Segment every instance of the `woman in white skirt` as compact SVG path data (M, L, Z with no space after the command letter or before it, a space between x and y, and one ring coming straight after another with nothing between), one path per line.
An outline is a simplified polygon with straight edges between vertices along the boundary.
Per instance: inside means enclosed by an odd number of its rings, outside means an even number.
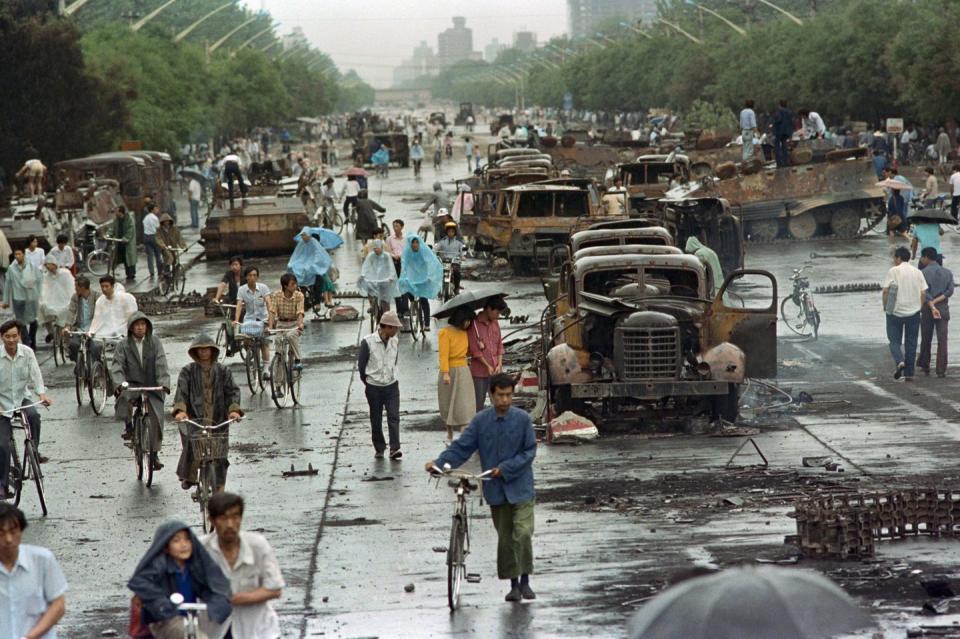
M448 320L449 325L439 331L439 364L438 397L440 414L446 424L448 441L453 440L453 428L463 429L470 422L476 411L473 383L467 360L468 350L468 329L474 318L474 313L466 306L454 310Z

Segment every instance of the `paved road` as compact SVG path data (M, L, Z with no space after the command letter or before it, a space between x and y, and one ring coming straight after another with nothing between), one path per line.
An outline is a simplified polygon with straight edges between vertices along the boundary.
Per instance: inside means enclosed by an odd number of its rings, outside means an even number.
M723 468L743 439L613 432L584 447L540 446L535 466L539 496L535 545L537 602L507 605L495 573L495 535L485 507L473 503L470 569L483 575L481 584L466 584L462 610L451 616L445 606L445 558L432 548L446 545L452 491L427 481L421 465L442 449L443 427L435 419L435 340L415 345L408 336L401 339L403 462L373 460L361 387L354 371L355 344L366 327L357 323L311 323L305 336L305 394L301 408L276 410L267 394L242 396L248 419L233 431L229 488L247 496L246 527L264 532L275 546L288 585L279 604L285 637L490 637L621 636L628 614L672 578L697 566L730 564L784 552L783 536L795 530L789 514L793 496L837 483L843 487L901 485L957 475L958 407L952 378L919 380L911 386L892 380L877 292L817 297L825 320L819 342L803 342L784 335L779 341L782 385L836 403L803 412L744 412L750 423L761 429L755 440L771 464L767 470ZM31 521L26 540L53 548L62 562L71 585L63 636L88 637L125 628L129 594L124 585L158 523L174 516L199 527L199 510L173 478L179 443L172 425L165 428L164 468L152 490L135 481L133 462L119 439L120 424L75 404L69 368L43 364L56 403L44 416L44 443L50 516L42 520L29 492L22 505ZM770 269L784 283L792 267L808 264L813 284L881 280L889 256L885 239L876 235L852 244L788 244L750 247L747 265ZM412 203L428 191L435 175L429 167L419 183L406 171L393 171L386 182L371 181L371 194L390 210L414 224L419 218ZM196 308L156 319L173 372L187 362L186 347L200 329L215 334L216 322ZM496 283L513 295L516 314L531 314L539 308L539 282L527 279ZM909 595L885 597L878 610L900 627L911 622L897 613L916 610ZM202 290L216 282L226 266L201 262L190 273L187 289ZM844 475L799 467L802 455L832 454L844 459ZM349 243L335 255L345 289L352 286L359 268L355 248ZM890 561L935 571L936 556L896 553ZM259 260L265 282L273 288L284 268L283 258ZM847 252L852 249L870 254L860 259L810 259L809 252ZM282 479L281 471L309 464L320 471L316 476ZM746 499L742 508L721 507L717 501L733 494ZM960 236L945 237L947 257L960 251ZM850 586L870 606L877 593ZM448 181L460 173L448 168L438 176ZM242 369L233 362L234 375L242 381ZM835 572L829 564L803 563ZM757 461L745 455L736 465Z

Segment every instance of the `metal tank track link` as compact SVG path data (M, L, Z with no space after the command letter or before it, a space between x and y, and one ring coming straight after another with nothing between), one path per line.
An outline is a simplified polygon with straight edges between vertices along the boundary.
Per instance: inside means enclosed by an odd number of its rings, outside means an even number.
M851 237L840 237L833 234L818 236L807 239L800 239L792 237L777 238L766 240L757 240L746 234L744 236L745 243L752 245L774 245L787 243L804 242L825 242L848 241L859 239L863 237L868 233L875 229L886 216L883 210L873 211L873 216L867 219L866 226L862 225L860 230L856 234Z

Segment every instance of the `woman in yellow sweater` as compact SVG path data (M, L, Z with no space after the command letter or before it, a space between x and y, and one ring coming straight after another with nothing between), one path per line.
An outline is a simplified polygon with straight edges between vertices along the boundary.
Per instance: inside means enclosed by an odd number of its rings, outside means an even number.
M454 427L463 428L469 423L476 411L473 382L468 365L468 335L467 331L475 316L469 308L463 307L454 310L448 320L449 325L439 331L439 368L438 391L439 411L447 427L447 439L452 441Z

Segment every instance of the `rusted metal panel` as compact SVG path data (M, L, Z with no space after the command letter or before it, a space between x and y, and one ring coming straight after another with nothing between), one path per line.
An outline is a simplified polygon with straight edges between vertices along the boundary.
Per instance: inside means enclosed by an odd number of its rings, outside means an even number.
M739 347L746 355L746 377L765 378L774 378L777 374L777 282L775 277L767 271L755 269L743 269L728 275L720 292L707 312L707 316L704 325L704 342L708 344L718 344L722 342L729 342ZM770 282L770 305L764 308L739 308L725 304L725 293L732 283L746 275L751 275L767 278Z
M216 210L209 215L200 236L209 255L229 255L234 253L287 254L291 252L294 245L293 237L305 226L309 226L309 219L298 200L290 198L250 198L242 208Z
M720 381L659 381L655 382L618 382L571 384L571 397L580 399L630 398L640 400L657 400L670 397L689 396L710 396L723 395L728 392L728 383Z

